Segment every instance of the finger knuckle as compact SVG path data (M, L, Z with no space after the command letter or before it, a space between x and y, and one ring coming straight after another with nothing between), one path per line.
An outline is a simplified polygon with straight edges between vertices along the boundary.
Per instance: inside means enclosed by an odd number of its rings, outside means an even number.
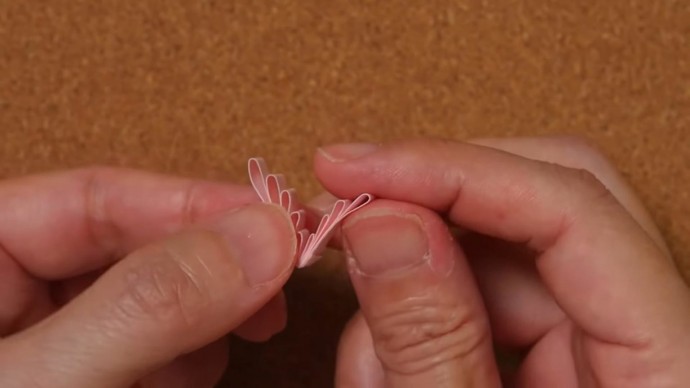
M118 198L110 188L109 182L115 181L124 175L128 170L122 168L95 165L78 170L83 178L82 201L86 232L92 243L111 256L117 257L122 254L120 247L121 233L120 228L115 221L114 210L118 201L113 200Z
M191 180L186 183L186 185L182 193L182 197L180 215L181 225L187 225L192 223L196 220L198 213L198 203L197 199L199 198L202 191L202 183Z
M464 358L473 353L486 341L489 334L487 325L467 308L460 307L455 304L445 304L430 300L419 301L411 300L400 303L378 321L372 328L377 353L384 366L389 370L402 374L416 374L453 359Z

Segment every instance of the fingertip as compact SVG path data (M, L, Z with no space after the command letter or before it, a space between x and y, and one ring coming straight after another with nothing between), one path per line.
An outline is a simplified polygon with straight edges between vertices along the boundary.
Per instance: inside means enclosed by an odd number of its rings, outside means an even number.
M337 197L343 198L347 198L355 196L368 191L361 188L368 185L368 178L362 174L360 167L362 162L367 168L372 166L367 162L378 153L376 152L384 148L375 145L355 143L356 144L341 144L331 145L320 148L315 152L313 165L315 174L317 178L326 188L331 193ZM349 152L359 155L356 157L346 157ZM353 180L354 176L364 178L364 181ZM355 151L349 151L348 147L353 147ZM361 152L362 148L367 150L366 154Z
M221 216L207 224L207 228L219 233L227 244L229 251L241 266L245 278L250 286L257 286L281 279L286 279L288 274L294 266L294 261L297 243L293 227L288 215L283 209L276 205L266 204L257 204L244 207Z
M431 139L412 139L371 147L365 154L360 154L358 150L362 146L358 144L353 145L355 157L347 158L349 144L341 144L325 147L317 153L314 162L314 169L317 177L326 189L337 196L350 197L365 192L370 193L377 197L394 199L419 204L435 210L445 209L454 200L461 177L458 169L450 169L446 166L454 157L458 150L447 141ZM338 157L330 156L331 151Z

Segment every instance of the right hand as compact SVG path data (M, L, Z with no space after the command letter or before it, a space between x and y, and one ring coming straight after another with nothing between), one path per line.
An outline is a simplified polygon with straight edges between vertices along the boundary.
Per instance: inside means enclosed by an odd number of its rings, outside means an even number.
M479 140L480 145L456 142L414 141L383 145L337 145L324 148L315 159L316 173L326 189L340 198L368 192L381 199L346 219L342 229L351 277L362 308L342 337L336 385L340 387L495 387L501 385L492 345L515 348L525 351L525 357L514 375L505 376L505 383L521 387L682 387L690 380L690 292L678 272L656 227L636 197L604 159L584 147L556 139ZM462 230L458 246L441 218L429 208L441 213Z

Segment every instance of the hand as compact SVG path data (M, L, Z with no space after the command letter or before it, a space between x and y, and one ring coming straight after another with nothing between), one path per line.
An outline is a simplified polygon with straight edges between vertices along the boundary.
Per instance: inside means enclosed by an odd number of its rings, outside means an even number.
M366 191L383 198L352 216L343 225L342 238L347 252L350 275L362 309L347 328L341 341L336 386L341 387L498 387L501 383L492 345L525 350L523 360L514 374L503 376L505 385L521 387L681 387L690 382L690 292L676 269L660 234L636 197L604 159L588 147L562 139L482 140L473 144L436 141L415 141L382 146L360 145L337 145L320 150L315 159L316 174L329 192L345 198ZM436 211L444 215L459 231L458 244Z
M231 331L249 340L265 340L285 326L285 307L281 288L292 271L296 241L289 220L282 210L271 205L255 204L255 196L249 188L180 179L126 170L88 169L0 182L0 336L0 387L127 387L137 382L144 387L211 387L221 378L227 358L224 335Z

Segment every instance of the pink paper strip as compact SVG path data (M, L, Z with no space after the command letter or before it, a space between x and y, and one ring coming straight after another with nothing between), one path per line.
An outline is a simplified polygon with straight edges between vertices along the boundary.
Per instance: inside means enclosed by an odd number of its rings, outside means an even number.
M363 193L353 200L343 199L337 200L331 208L321 219L315 232L311 233L304 227L305 221L305 211L298 206L295 191L287 186L285 179L281 174L268 174L265 161L261 158L251 158L248 162L248 171L251 184L262 202L277 204L286 210L290 216L297 237L298 251L297 267L301 268L312 264L319 259L340 222L349 215L367 205L375 198L371 194Z

